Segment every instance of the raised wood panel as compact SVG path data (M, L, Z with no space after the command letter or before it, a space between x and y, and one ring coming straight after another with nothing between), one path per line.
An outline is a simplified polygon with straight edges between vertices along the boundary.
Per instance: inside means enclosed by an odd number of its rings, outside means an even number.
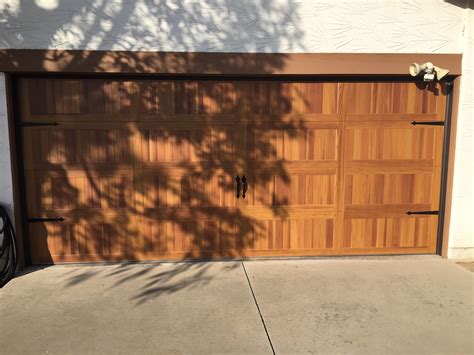
M134 229L130 224L120 223L74 223L64 222L60 224L54 223L30 224L30 234L35 236L30 240L31 246L35 251L32 256L33 263L46 263L68 261L67 258L72 258L76 261L87 261L93 258L97 260L107 260L110 258L133 259L133 243Z
M168 115L230 114L237 110L235 104L237 99L242 101L241 94L243 91L238 84L231 82L215 82L211 81L201 82L177 81L141 81L139 84L139 113L145 115L154 115L157 120Z
M265 127L261 128L249 127L247 138L249 159L252 160L273 160L306 161L337 160L337 154L338 142L337 135L338 131L337 126L333 128L321 128L314 124L306 123L304 129L282 128L277 129Z
M235 200L234 183L232 177L225 175L217 175L205 176L201 175L189 176L176 176L149 174L135 175L135 203L137 208L141 208L150 209L159 207L176 206L199 206L230 207L235 205Z
M298 83L288 82L268 82L256 81L243 84L239 88L243 94L243 101L247 112L259 115L272 114L308 114L315 113L331 115L339 113L339 107L338 103L340 86L339 83L326 83L302 82Z
M149 253L154 253L181 254L183 258L216 257L229 257L242 255L245 245L241 236L238 236L238 228L235 224L222 221L206 220L166 221L156 221L148 219L141 219L140 226L141 231L134 249L137 254L145 257Z
M390 204L427 204L431 203L433 190L431 186L432 180L432 173L424 174L356 174L346 175L345 182L345 205Z
M136 105L134 96L135 84L130 81L87 79L79 79L75 80L65 79L32 79L27 81L25 88L28 92L29 112L32 118L39 116L74 115L74 118L80 120L86 120L91 116L98 115L103 116L113 114L125 114L130 113L135 110ZM126 116L113 118L116 120L121 118L127 120Z
M62 210L95 208L99 209L120 208L128 208L132 195L132 170L112 171L102 171L86 174L81 171L68 170L67 172L54 174L54 172L37 171L35 175L26 174L26 176L30 182L28 187L31 198L30 209L31 213L50 210Z
M369 114L373 115L373 119L377 119L377 115L382 114L434 114L438 113L441 91L440 85L434 90L430 90L421 83L366 82L368 83L348 83L344 85L346 94L348 119L358 119L350 114Z
M308 205L314 206L317 205L334 205L335 201L336 187L336 175L326 175L306 174L304 175L276 176L268 178L261 176L248 176L249 193L247 195L246 204L250 206L254 205L275 206Z
M42 168L56 166L81 166L95 164L112 164L131 165L133 157L131 148L132 134L129 128L125 127L101 126L87 125L83 128L76 127L64 124L59 127L54 129L50 127L40 128L29 128L26 134L29 141L24 143L24 149L25 159L31 160L31 165L26 167L28 169L33 168Z
M234 127L210 127L203 129L198 125L193 129L163 129L157 128L141 129L139 139L139 154L136 161L144 163L178 162L189 162L208 161L212 160L219 161L232 161L236 158L235 154L238 135Z
M439 143L436 139L436 133L440 128L422 128L414 127L407 122L406 128L393 128L389 127L379 128L346 128L345 145L345 154L346 160L400 160L404 159L409 160L434 159L435 149L435 144Z
M331 219L325 219L320 218L316 219L295 219L273 220L255 220L249 244L249 250L269 251L278 250L282 251L283 253L287 250L310 249L314 250L327 249L332 249L334 245L334 221Z
M28 80L28 87L30 94L30 110L31 114L52 114L59 113L74 114L81 113L81 109L83 97L83 81L79 80L65 80L59 79L57 80L51 79Z
M410 218L380 218L358 219L349 219L345 220L344 233L344 248L363 249L390 248L428 247L432 242L433 226L437 221L436 217L414 217Z

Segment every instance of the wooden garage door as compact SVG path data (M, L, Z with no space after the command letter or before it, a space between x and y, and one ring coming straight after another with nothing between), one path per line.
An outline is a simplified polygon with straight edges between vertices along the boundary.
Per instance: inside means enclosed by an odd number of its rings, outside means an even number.
M443 125L411 125L412 121L443 121L446 101L441 89L433 90L405 82L325 82L145 80L63 79L20 79L19 87L27 208L31 256L34 263L100 260L171 259L279 255L321 255L407 253L433 253L436 249L437 215L406 213L438 210L442 159ZM246 198L237 197L236 176L247 181ZM65 218L60 221L46 219Z

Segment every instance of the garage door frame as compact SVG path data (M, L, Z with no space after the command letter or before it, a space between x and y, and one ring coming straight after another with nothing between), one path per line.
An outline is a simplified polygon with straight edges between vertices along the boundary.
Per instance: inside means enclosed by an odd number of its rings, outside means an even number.
M142 78L147 77L157 79L190 80L214 80L218 79L247 80L296 80L300 79L315 81L323 81L327 82L334 81L358 82L363 81L392 81L409 82L414 81L406 76L391 75L383 76L375 75L352 76L342 75L334 76L312 75L279 75L275 76L255 75L250 76L204 75L161 75L97 74L76 75L51 73L19 74L8 74L7 78L9 105L9 119L11 124L12 142L21 142L21 129L15 125L18 103L14 95L17 79L22 78L56 77L79 78L106 78L111 79ZM444 232L445 228L446 204L447 196L450 191L450 187L448 183L450 169L449 148L452 143L451 139L451 122L453 114L453 103L456 99L457 93L450 90L446 99L445 125L443 145L439 217L437 241L437 254L442 255L447 239ZM15 144L12 150L14 170L13 174L17 177L14 188L17 202L16 214L17 218L17 229L22 241L25 266L31 265L27 224L27 217L25 212L26 199L22 158L21 144ZM452 89L455 77L451 76L448 80L450 80Z

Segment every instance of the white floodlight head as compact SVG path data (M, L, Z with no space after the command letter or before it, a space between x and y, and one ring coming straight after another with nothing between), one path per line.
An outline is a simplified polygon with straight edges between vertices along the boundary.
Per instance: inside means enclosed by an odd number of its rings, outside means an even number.
M424 72L423 79L425 81L431 82L435 80L435 76L438 82L445 76L449 73L449 70L434 66L431 62L427 62L423 64L414 63L410 64L409 68L409 72L411 76L415 77Z

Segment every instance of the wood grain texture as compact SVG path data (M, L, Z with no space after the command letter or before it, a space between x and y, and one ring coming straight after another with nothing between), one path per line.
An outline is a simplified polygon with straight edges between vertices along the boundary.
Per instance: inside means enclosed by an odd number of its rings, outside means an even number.
M434 252L436 248L436 240L437 216L407 216L406 211L438 210L439 200L443 134L443 126L411 126L410 121L444 121L445 99L439 86L432 90L413 83L352 83L345 84L347 96L347 125L345 131L344 221L343 250L348 253L352 250L365 253L378 252L387 248L413 252L413 248L421 248L419 252Z
M443 132L443 126L412 126L411 120L443 120L445 99L441 89L435 92L412 83L366 82L205 81L173 80L21 79L19 88L22 121L56 121L60 126L23 128L23 141L28 217L66 217L66 222L30 224L30 237L33 263L51 263L72 261L225 258L246 256L423 253L436 251L437 216L406 216L407 211L438 210ZM236 198L236 175L247 177L248 189L245 199Z

